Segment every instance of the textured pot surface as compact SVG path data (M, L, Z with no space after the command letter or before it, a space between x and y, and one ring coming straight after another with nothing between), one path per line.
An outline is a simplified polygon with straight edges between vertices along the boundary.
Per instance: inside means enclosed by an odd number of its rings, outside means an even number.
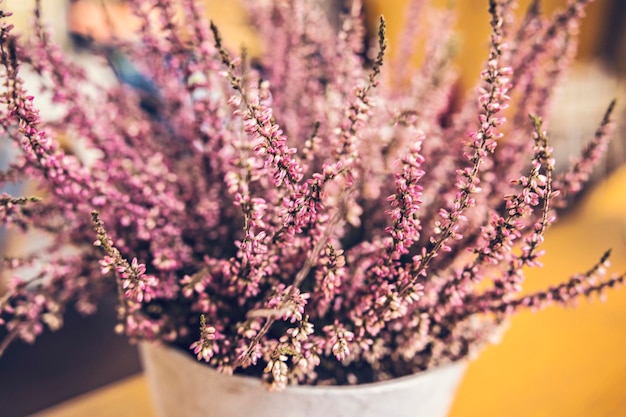
M198 362L191 356L172 348L157 344L141 343L140 350L156 413L160 417L273 417L277 416L306 417L446 417L458 385L466 369L466 362L460 362L418 374L384 382L354 386L315 387L311 386L292 386L281 392L268 392L257 378L224 375Z

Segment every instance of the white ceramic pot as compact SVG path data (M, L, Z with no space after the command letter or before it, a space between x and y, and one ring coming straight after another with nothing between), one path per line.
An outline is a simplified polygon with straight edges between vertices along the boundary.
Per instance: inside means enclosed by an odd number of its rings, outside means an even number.
M282 392L268 392L257 378L224 375L198 362L191 356L172 348L157 344L141 343L140 350L156 413L160 417L274 417L278 416L293 417L446 417L457 387L468 365L464 361L422 373L383 382L351 386L290 386Z

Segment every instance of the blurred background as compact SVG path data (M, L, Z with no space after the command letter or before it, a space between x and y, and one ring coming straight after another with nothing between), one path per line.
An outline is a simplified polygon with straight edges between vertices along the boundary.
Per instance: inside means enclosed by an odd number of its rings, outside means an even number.
M452 412L452 416L626 416L626 318L626 290L613 292L606 303L582 303L577 310L552 308L536 314L524 313L514 319L501 344L487 349L470 367ZM530 272L525 291L537 290L587 268L609 247L613 248L614 267L619 271L626 269L626 49L626 0L597 0L590 5L582 27L578 58L563 85L558 87L550 127L558 159L577 152L592 134L611 99L618 98L616 117L620 122L609 154L597 171L595 185L547 236L544 270ZM27 415L141 371L136 349L114 334L114 300L104 300L96 316L82 318L71 311L64 327L56 333L45 333L33 347L16 342L0 360L0 417ZM114 82L113 74L102 59L92 55L84 48L86 40L105 43L114 38L131 38L138 25L124 0L42 0L44 18L53 28L55 41L69 54L88 69ZM468 0L460 1L434 0L443 7L454 7L458 10L457 29L460 46L456 64L461 74L459 90L463 95L474 86L486 55L489 30L486 0ZM247 17L236 1L203 0L210 18L216 21L230 45L237 47L244 42L254 55L262 50L247 22ZM404 17L405 0L365 0L366 12L373 29L380 13L387 18L392 56ZM15 12L12 21L22 33L29 33L34 0L5 0L0 7ZM9 254L22 253L32 247L32 237L4 236L3 252ZM549 14L566 0L543 0L543 11ZM54 108L47 108L43 99L39 104L45 117L54 117ZM7 149L1 148L0 165L9 155ZM530 1L520 1L520 14Z

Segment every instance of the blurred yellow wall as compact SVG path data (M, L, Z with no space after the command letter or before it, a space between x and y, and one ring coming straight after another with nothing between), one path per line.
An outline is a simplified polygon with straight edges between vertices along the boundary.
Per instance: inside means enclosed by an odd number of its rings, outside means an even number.
M454 7L458 13L456 28L461 44L456 62L461 69L461 81L464 87L471 87L477 79L488 52L489 29L488 0L459 0L452 2L448 0L432 0L431 3L440 7ZM390 47L393 56L404 21L405 7L411 0L364 0L369 14L370 24L373 29L377 23L379 15L384 15L387 21ZM609 0L597 0L587 7L587 15L584 20L581 29L581 39L579 47L579 58L584 59L589 59L596 53L601 35L601 30L604 16L609 4ZM565 6L567 0L543 0L542 10L547 14ZM530 3L530 0L519 0L518 14L523 14Z

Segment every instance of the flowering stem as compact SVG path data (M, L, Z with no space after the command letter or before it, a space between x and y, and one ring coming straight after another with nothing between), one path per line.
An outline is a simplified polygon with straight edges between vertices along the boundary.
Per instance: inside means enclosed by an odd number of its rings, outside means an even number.
M29 203L42 201L39 197L15 197L4 195L0 195L0 206L4 206L9 207L12 205L26 205Z
M7 334L0 344L0 357L2 357L7 347L15 340L18 335L19 331L19 327L16 327Z
M400 298L406 296L424 273L431 262L445 245L448 239L456 236L457 223L463 216L463 212L474 203L471 194L479 192L477 186L479 182L478 173L481 166L488 153L493 153L496 145L495 140L499 135L493 129L502 122L493 117L504 105L508 98L506 94L508 81L504 80L508 71L499 66L502 53L502 29L503 19L496 0L490 0L491 27L492 29L490 55L485 77L485 81L489 84L489 91L481 101L483 105L483 112L479 117L480 126L478 131L473 135L474 139L472 146L474 153L468 158L472 164L471 168L462 171L460 180L457 185L459 189L453 204L453 210L449 212L444 210L442 215L445 225L437 230L438 237L431 239L432 247L424 251L412 271L412 278L399 289Z
M514 182L524 186L519 193L507 196L504 209L507 214L505 218L495 215L489 225L494 229L487 234L487 240L479 247L474 250L477 254L473 261L464 266L462 270L455 274L454 278L448 281L441 290L441 296L445 301L435 306L440 312L450 307L448 303L454 298L458 303L465 295L461 289L462 284L477 283L483 276L478 269L484 262L489 261L493 264L497 264L501 262L505 253L509 253L516 239L520 237L522 225L520 219L530 214L533 206L539 203L539 198L543 198L543 203L541 219L534 231L531 246L523 259L518 262L512 261L506 279L501 282L506 283L520 272L521 266L534 257L534 252L545 231L548 224L548 213L550 209L550 201L553 197L552 186L552 173L554 169L554 163L546 134L542 129L542 120L536 116L530 115L534 128L535 154L531 163L532 167L527 177L522 177ZM540 170L543 166L545 170L545 180Z
M246 110L244 118L254 125L249 127L250 132L259 135L263 140L263 144L257 147L257 153L266 156L267 163L272 165L275 170L275 183L278 188L284 182L293 189L302 178L302 169L291 155L296 151L287 147L279 127L275 122L270 109L261 103L255 104L249 101L246 91L246 87L243 78L236 75L236 66L224 46L217 26L211 21L211 27L215 40L215 44L222 62L226 69L227 78L232 88L237 92Z
M539 56L543 54L554 39L565 29L568 24L581 16L585 7L594 0L570 0L567 9L556 16L549 27L545 29L541 42L534 42L533 46L529 52L517 61L520 65L515 70L512 80L512 85L517 85L520 78L529 74L529 71L533 68Z
M579 158L575 160L569 168L555 178L555 187L561 191L561 193L556 203L560 207L566 205L568 197L581 190L582 186L589 178L593 168L605 152L608 147L614 125L612 118L613 113L616 107L616 100L613 99L605 112L601 122L595 132L593 138L584 149L582 154Z
M295 277L293 282L290 287L290 290L280 306L276 308L271 316L267 317L265 309L263 314L258 314L255 316L265 316L267 319L262 327L249 344L245 351L236 361L232 368L235 369L243 365L248 359L253 352L255 347L259 344L261 340L284 310L285 306L290 302L304 280L319 257L321 251L325 246L332 233L334 226L338 223L341 218L343 213L337 211L325 230L322 238L317 241L315 246L310 252L304 264ZM249 317L254 317L254 314L249 314Z

